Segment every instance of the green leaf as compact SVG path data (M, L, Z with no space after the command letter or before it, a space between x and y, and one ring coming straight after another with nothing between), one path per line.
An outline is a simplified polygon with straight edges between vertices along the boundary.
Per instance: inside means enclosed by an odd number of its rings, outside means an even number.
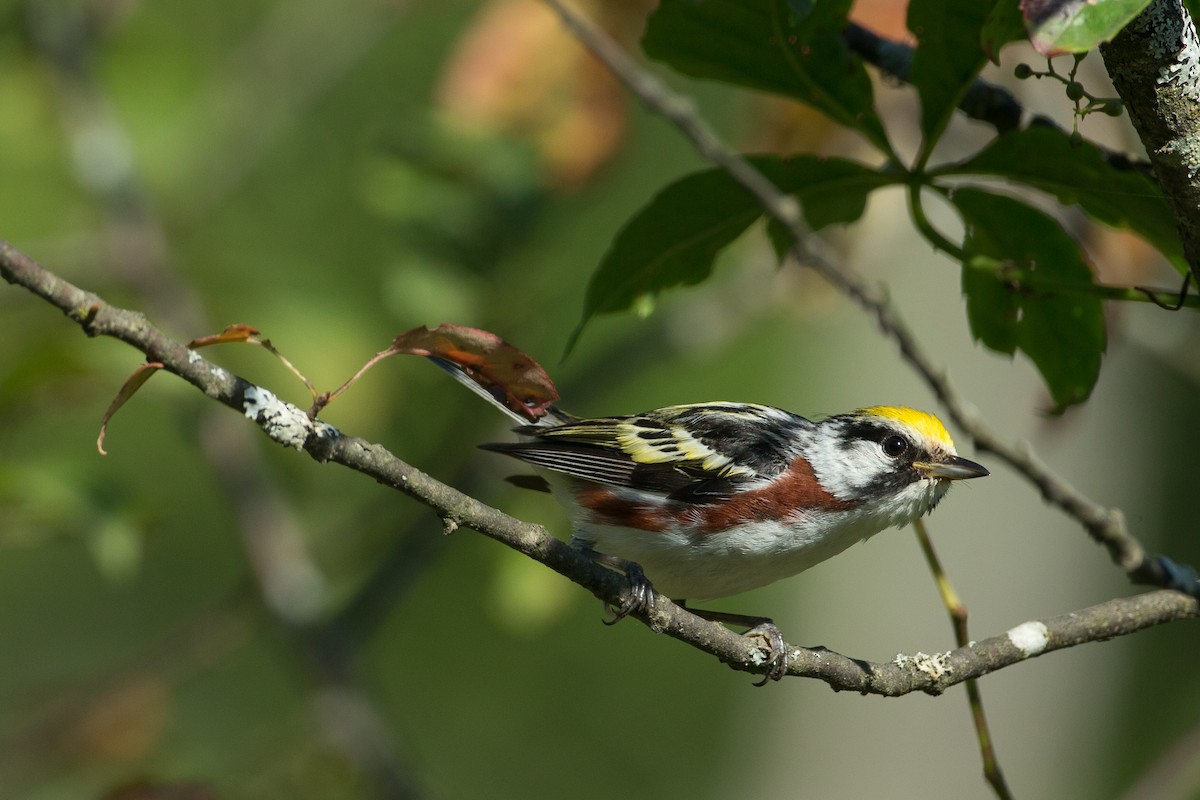
M1050 57L1067 53L1081 53L1086 52L1111 39L1144 9L1149 5L1149 0L1039 0L1022 0L1020 7L1024 15L1026 27L1031 43L1040 54Z
M869 193L876 189L899 182L899 178L847 160L798 155L789 157L780 165L775 157L752 157L750 161L771 178L781 190L793 195L799 200L805 221L811 230L818 231L834 224L847 224L857 221L864 212ZM767 234L781 264L793 244L791 233L782 225L772 219L767 225Z
M986 20L980 34L980 42L986 57L998 66L999 62L999 52L1005 45L1015 41L1022 41L1027 38L1023 20L1017 0L997 0Z
M908 9L908 28L918 39L909 80L919 91L922 108L922 131L926 141L924 149L929 151L951 118L960 100L985 63L985 56L981 43L981 32L989 14L989 7L983 2L956 0L911 0Z
M964 238L963 281L972 333L989 347L1010 354L1017 348L1026 354L1040 371L1058 410L1086 400L1098 378L1106 341L1102 300L1088 290L1093 284L1092 273L1077 244L1057 220L1017 200L981 190L959 188L950 198L962 215L967 230ZM1021 276L1017 289L1008 273Z
M717 254L746 230L763 213L761 204L723 171L715 168L685 176L665 188L633 216L619 232L589 282L583 316L568 345L569 352L588 321L597 315L628 310L640 299L675 287L698 284L710 275ZM816 230L831 224L851 222L861 217L869 191L895 182L898 178L851 161L805 155L792 157L758 156L747 159L783 192L797 196L810 226Z
M1162 195L1157 183L1147 175L1132 168L1121 168L1109 162L1101 150L1086 140L1076 147L1070 147L1067 132L1047 127L1032 127L1000 135L984 150L941 174L996 176L1022 182L1053 195L1064 205L1077 205L1090 217L1106 225L1129 229L1151 243L1184 275L1188 269L1172 212Z
M962 286L966 301L968 320L972 335L990 349L1009 355L1013 354L1017 347L1017 328L1020 318L1020 305L1016 293L997 277L1002 274L1003 262L993 257L975 252L987 246L978 240L986 236L986 232L974 232L966 243L967 247L962 275Z
M1025 298L1022 303L1023 316L1018 326L1018 346L1035 364L1045 381L1055 403L1055 412L1061 412L1071 405L1079 404L1087 400L1098 379L1103 355L1106 348L1106 334L1102 304L1098 297L1072 293L1045 293Z
M646 55L690 76L721 81L794 98L819 110L838 123L861 132L881 150L890 152L886 134L873 106L873 88L862 62L845 45L841 38L851 0L824 0L808 3L785 0L663 0L649 19L642 43Z
M791 233L787 228L774 219L768 219L766 230L768 241L772 248L778 262L782 266L794 243Z
M810 229L817 231L834 224L848 224L856 221L863 215L869 193L876 189L901 182L902 176L879 171L856 162L840 159L794 154L779 161L772 156L750 158L750 161L772 180L783 192L793 195L800 201L804 217Z

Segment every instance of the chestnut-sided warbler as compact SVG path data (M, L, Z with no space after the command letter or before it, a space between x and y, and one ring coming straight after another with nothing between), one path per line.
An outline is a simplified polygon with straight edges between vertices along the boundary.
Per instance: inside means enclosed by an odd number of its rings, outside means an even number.
M670 406L627 416L577 419L554 408L535 425L517 415L456 365L434 358L435 362L519 423L520 442L481 445L534 465L569 514L573 527L572 543L599 561L623 569L634 583L635 597L647 602L652 588L676 600L706 600L740 593L797 574L890 527L902 526L932 510L947 492L951 481L989 475L985 467L957 455L949 433L936 416L906 407L874 406L814 421L777 408L747 403L719 402ZM750 625L770 620L696 610L701 616ZM782 636L770 625L771 649L782 649ZM773 652L774 667L781 670L783 653Z

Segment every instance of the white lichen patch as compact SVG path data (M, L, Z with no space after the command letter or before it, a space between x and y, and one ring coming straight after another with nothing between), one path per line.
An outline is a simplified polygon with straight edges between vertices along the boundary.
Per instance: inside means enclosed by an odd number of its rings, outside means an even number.
M896 666L911 669L926 674L935 681L954 672L949 663L950 651L943 653L929 654L919 652L911 656L903 654L897 654L893 661Z
M304 410L281 400L268 390L257 386L251 386L243 393L243 409L246 417L257 423L269 437L282 445L301 450L312 435L332 442L339 434L337 429L323 421L311 419Z
M1145 40L1146 50L1152 60L1161 63L1156 80L1160 85L1173 86L1187 99L1195 101L1200 99L1200 45L1193 20L1179 1L1153 2L1132 22L1130 29Z
M212 363L206 363L206 367L214 380L220 383L227 383L232 380L232 376L224 369ZM189 365L196 366L194 365L205 363L202 355L196 350L189 348L187 359Z
M1026 658L1038 655L1044 651L1049 642L1049 631L1043 623L1035 621L1030 621L1017 626L1007 632L1007 638Z

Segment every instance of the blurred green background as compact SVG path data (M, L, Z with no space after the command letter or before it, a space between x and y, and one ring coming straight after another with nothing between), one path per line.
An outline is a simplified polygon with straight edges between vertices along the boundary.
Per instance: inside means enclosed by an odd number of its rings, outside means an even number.
M166 375L154 379L111 423L105 458L93 446L104 407L140 358L118 342L88 340L46 305L12 287L0 293L0 790L2 798L647 797L811 796L986 797L962 691L892 700L836 695L819 683L791 679L767 688L633 622L605 628L599 604L582 590L467 530L445 538L436 516L390 490L274 446L240 418ZM451 321L493 330L542 361L577 414L623 413L675 402L741 398L818 415L881 402L933 407L926 392L857 310L805 272L775 267L761 231L731 249L711 283L660 299L649 316L599 319L565 360L562 346L578 320L588 277L622 222L668 181L701 165L675 131L633 105L532 0L488 3L416 0L181 2L0 2L0 236L107 301L139 309L181 341L239 322L255 325L323 390L339 384L402 329ZM932 352L992 423L1024 440L1095 499L1126 509L1135 534L1182 561L1200 562L1194 461L1200 400L1195 317L1142 306L1113 308L1109 358L1092 402L1055 420L1032 369L970 345L953 264L933 255L908 231L902 194L880 194L862 223L829 239L838 260L889 285L892 296ZM1001 761L1019 797L1200 797L1200 688L1194 625L1182 624L1053 655L987 678L982 684ZM931 527L980 637L1133 591L1085 536L1001 465L991 479L953 492ZM954 639L910 532L889 532L800 578L721 603L723 609L773 616L790 640L874 660L951 649ZM390 359L324 412L326 420L511 513L568 533L553 501L504 484L514 466L473 446L506 435L500 416L418 359ZM747 149L811 149L854 156L859 146L808 113L712 86L672 79L730 139ZM1106 281L1168 283L1171 274L1136 242L1081 227ZM296 403L307 404L306 390L261 349L231 346L205 354ZM911 152L916 104L907 89L878 87L884 117ZM632 46L648 8L632 1L587 7ZM1069 104L1043 87L1021 85L1026 101L1063 116ZM867 22L888 33L898 5L863 4ZM1084 132L1136 150L1123 122ZM977 148L988 131L965 123L950 147Z

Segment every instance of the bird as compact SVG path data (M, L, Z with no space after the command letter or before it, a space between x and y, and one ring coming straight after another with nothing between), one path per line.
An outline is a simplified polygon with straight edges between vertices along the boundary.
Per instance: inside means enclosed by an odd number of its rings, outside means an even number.
M986 467L958 455L948 430L935 415L904 406L877 405L813 420L776 407L744 402L707 402L668 406L628 415L581 419L553 407L533 425L457 364L432 356L434 362L517 422L518 441L481 444L481 448L515 458L532 466L567 512L573 526L570 544L600 563L624 571L632 585L633 602L616 611L616 619L649 604L655 591L682 604L736 595L800 573L885 529L903 526L935 509L953 482L989 475ZM704 618L746 627L768 641L767 679L779 679L787 668L784 639L770 618L688 608Z

